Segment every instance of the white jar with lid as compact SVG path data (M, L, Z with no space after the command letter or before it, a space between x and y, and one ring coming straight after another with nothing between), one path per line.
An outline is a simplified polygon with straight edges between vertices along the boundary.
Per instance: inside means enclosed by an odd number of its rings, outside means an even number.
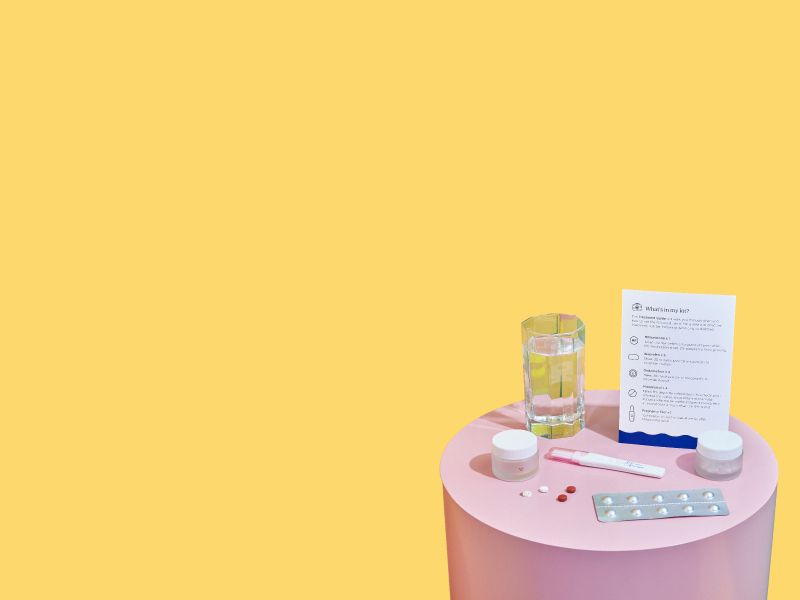
M521 481L529 479L535 475L539 466L538 441L536 436L527 430L511 429L495 434L492 439L492 473L499 479L506 481Z
M709 430L701 434L698 438L697 450L695 458L695 471L699 476L712 480L726 480L735 478L741 473L743 461L743 440L739 435L731 431L719 430Z

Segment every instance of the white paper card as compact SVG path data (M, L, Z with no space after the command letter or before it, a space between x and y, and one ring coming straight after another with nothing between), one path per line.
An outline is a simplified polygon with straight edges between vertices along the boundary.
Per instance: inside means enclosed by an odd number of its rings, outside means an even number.
M735 296L692 294L623 290L620 391L619 442L695 449L699 433L711 429L728 430L734 330Z

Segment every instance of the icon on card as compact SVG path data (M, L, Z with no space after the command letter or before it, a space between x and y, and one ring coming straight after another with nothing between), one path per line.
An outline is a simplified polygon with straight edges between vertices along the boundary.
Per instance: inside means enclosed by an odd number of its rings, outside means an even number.
M635 377L639 374L638 373L635 369L631 369L630 371L629 369L629 376L631 377Z
M635 311L641 311L642 309L643 308L641 303L634 303L632 306L632 310Z
M631 397L636 397L637 395L637 390L633 389L629 389L628 392L628 396Z
M629 354L628 357L629 360L639 360L639 358L640 358L638 354Z
M631 336L629 340L632 345L635 345L639 343L639 338L636 336Z
M631 404L628 415L630 423L635 421L635 413L634 406Z

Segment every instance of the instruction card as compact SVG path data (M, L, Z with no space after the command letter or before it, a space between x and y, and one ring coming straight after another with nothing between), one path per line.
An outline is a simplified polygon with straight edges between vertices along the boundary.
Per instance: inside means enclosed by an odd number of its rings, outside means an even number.
M711 429L727 430L729 426L730 394L734 332L735 296L692 294L623 290L620 391L619 442L625 443L684 448L696 448L698 434Z

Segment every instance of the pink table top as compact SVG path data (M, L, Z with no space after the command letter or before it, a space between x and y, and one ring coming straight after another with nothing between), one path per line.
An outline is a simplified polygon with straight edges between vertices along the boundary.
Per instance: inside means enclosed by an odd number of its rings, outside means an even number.
M776 488L778 475L777 461L766 441L750 427L732 417L729 427L744 438L744 464L742 474L734 480L717 482L700 478L693 471L694 450L619 444L617 440L619 396L616 390L586 392L587 427L574 437L557 440L539 439L540 467L534 478L521 482L507 482L496 479L491 472L491 438L497 432L511 428L524 428L524 409L522 403L508 405L480 417L458 432L445 448L440 467L443 485L455 502L470 515L489 526L509 535L542 544L579 550L624 551L655 549L689 543L721 533L748 519L768 502ZM721 488L730 510L730 515L718 517L694 517L612 523L600 523L596 517L591 495L604 492L635 492L704 487ZM553 446L585 450L667 468L665 476L659 479L550 461L543 456ZM568 484L578 488L563 504L555 500ZM551 491L543 494L536 490L541 485L548 485ZM533 491L532 497L520 496L523 490Z

